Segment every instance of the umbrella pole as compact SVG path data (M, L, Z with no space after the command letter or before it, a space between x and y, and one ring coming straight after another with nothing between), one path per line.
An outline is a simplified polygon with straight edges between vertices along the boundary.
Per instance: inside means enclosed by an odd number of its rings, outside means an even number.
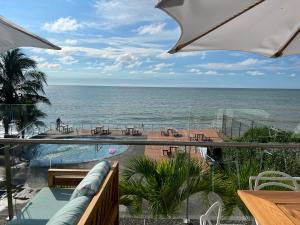
M13 217L13 210L12 195L12 191L11 174L10 156L10 146L8 145L6 145L4 150L5 154L5 161L6 179L7 196L8 206L8 218L10 221Z

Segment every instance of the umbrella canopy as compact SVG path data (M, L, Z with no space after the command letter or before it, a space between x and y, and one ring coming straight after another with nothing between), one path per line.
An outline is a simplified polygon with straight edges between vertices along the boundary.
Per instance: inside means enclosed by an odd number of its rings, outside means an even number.
M299 11L300 5L300 0L161 0L156 6L164 11L176 20L180 24L181 30L181 35L176 45L168 52L173 53L180 51L222 50L233 50L253 52L271 57L278 57L284 55L300 54L300 15Z
M10 49L21 47L31 47L44 48L49 49L60 50L60 47L59 47L36 35L27 31L21 27L11 22L0 16L0 53L6 51Z

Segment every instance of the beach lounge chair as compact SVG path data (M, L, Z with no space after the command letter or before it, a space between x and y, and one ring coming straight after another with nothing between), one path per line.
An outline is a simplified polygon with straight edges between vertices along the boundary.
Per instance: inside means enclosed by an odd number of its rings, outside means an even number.
M29 201L8 225L48 225L67 224L88 225L92 224L103 225L117 225L119 221L119 207L118 184L118 163L109 164L106 160L94 166L91 170L77 169L50 169L48 172L48 187L42 189L34 198Z

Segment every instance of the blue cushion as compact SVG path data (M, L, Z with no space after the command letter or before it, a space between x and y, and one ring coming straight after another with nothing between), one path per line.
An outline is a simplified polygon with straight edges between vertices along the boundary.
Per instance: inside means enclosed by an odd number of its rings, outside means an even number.
M86 176L79 184L75 189L71 197L71 200L81 196L93 196L98 192L99 188L106 176L110 170L111 166L109 162L105 161L103 161L94 166Z
M19 211L14 219L7 224L12 225L45 225L51 217L65 205L68 203L72 194L74 189L56 188L50 188L46 187L41 190Z
M111 167L111 166L110 162L106 161L103 161L99 163L94 166L89 172L89 174L98 173L102 173L106 174L110 171Z
M62 208L50 219L46 225L76 225L80 219L90 201L90 198L85 196L81 196L72 200L69 202Z

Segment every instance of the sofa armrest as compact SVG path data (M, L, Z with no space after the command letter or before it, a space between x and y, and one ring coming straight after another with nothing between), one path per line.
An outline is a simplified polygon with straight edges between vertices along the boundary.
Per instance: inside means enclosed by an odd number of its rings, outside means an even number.
M80 182L86 175L89 171L90 170L84 169L49 169L48 172L48 186L51 187L59 186L76 187Z
M92 199L90 203L81 217L77 225L89 225L93 224L102 225L119 225L119 166L118 162L112 162L112 167L102 184L98 192Z

